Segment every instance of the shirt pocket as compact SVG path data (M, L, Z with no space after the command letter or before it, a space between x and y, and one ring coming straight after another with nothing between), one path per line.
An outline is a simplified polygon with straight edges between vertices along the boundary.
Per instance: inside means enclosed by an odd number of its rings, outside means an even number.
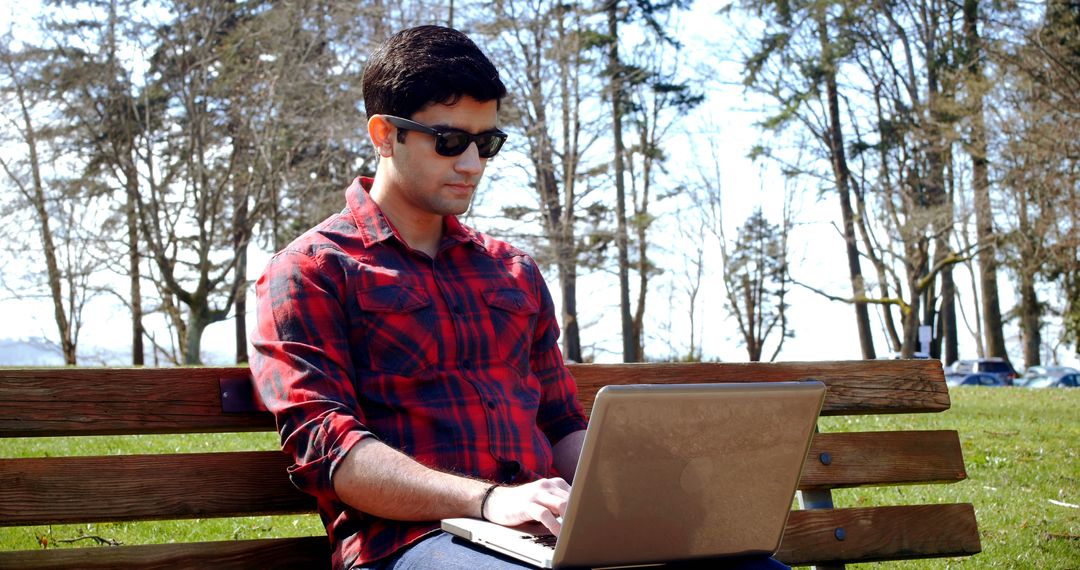
M412 376L432 366L437 356L436 321L430 297L425 290L393 285L371 287L357 292L357 300L361 313L356 334L359 355L367 361L367 367L374 371L404 376Z
M523 290L510 288L486 289L482 295L488 307L495 340L500 358L523 377L528 377L530 368L530 352L539 308L538 303Z

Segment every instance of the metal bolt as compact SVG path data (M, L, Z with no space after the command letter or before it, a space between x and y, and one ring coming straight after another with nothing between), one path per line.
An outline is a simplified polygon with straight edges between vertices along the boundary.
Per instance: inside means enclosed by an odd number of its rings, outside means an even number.
M827 452L824 452L819 455L820 462L824 465L830 465L832 460L831 458L831 454Z
M844 541L846 537L846 533L843 527L839 527L835 529L834 534L835 538L839 541Z

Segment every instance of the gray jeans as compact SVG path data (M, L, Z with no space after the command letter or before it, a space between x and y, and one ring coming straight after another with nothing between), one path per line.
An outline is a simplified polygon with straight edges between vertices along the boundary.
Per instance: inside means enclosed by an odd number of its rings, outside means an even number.
M388 557L354 570L497 570L532 569L533 567L479 547L445 533L438 533ZM673 564L663 567L681 570L727 568L741 570L783 570L789 567L769 557L754 557L756 558Z

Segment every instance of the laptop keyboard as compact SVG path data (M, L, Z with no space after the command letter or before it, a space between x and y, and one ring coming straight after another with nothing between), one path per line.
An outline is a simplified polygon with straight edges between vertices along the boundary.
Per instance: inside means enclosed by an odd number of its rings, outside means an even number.
M553 548L555 547L558 538L554 535L537 535L530 537L532 541L542 546Z

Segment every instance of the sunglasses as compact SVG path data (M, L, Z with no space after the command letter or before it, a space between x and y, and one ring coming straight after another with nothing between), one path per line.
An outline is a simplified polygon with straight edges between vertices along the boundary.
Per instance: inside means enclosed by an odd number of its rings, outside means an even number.
M468 148L470 144L475 142L477 146L479 157L486 159L494 156L499 152L508 135L497 129L475 134L453 128L438 129L406 119L390 115L383 115L389 122L400 130L420 132L434 136L436 153L442 156L451 157L459 156Z

